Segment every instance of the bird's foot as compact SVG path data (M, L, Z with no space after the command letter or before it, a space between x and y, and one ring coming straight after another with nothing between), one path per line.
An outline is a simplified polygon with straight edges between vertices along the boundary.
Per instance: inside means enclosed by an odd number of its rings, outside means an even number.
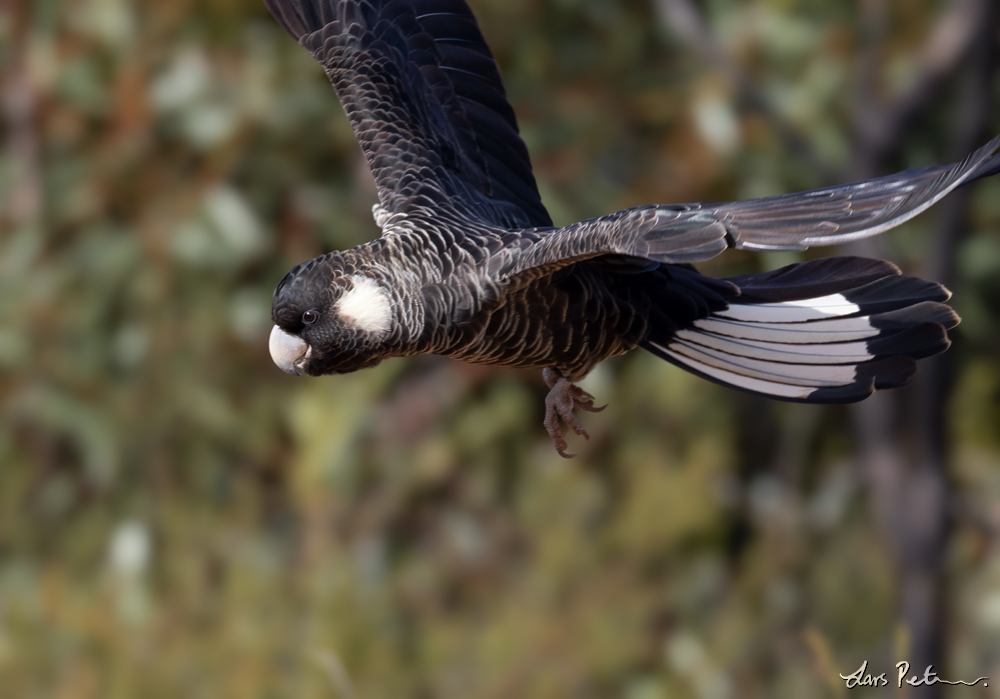
M543 377L550 390L545 400L546 410L544 425L558 453L565 458L572 458L576 454L566 454L568 445L563 437L560 418L578 435L589 440L589 435L573 412L575 408L591 412L600 412L608 406L594 407L594 397L565 378L561 377L552 369L544 369Z

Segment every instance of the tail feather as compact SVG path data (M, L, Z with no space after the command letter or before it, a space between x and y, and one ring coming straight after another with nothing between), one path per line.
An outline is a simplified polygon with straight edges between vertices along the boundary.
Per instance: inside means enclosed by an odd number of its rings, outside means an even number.
M942 352L950 345L946 331L960 322L958 316L943 303L951 294L939 284L901 275L891 263L860 258L834 258L793 265L773 272L726 279L740 288L741 294L729 300L728 306L694 322L687 329L659 332L654 328L642 345L658 356L710 380L748 392L791 401L823 403L851 402L863 399L877 389L902 386L916 370L916 360Z
M778 302L818 297L840 292L846 288L859 287L886 277L892 277L901 273L897 266L888 261L852 256L844 256L791 265L767 272L731 277L726 279L741 289L740 301L747 303Z

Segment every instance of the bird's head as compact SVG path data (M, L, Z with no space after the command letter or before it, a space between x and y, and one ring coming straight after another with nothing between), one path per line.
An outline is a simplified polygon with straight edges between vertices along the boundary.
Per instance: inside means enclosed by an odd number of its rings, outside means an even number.
M270 354L276 365L286 372L298 375L317 375L348 372L375 365L383 358L378 349L390 334L392 327L392 304L388 292L382 283L347 264L341 253L331 253L297 266L286 275L275 289L272 306L273 327L269 341Z

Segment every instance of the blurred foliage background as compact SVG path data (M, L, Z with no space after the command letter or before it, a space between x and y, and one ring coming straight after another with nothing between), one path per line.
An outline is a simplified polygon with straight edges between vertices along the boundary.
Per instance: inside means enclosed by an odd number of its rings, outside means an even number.
M572 462L557 457L541 425L545 387L536 373L474 367L434 357L395 360L355 375L307 380L282 375L266 355L271 289L290 267L306 258L373 238L374 189L349 127L320 67L273 22L257 0L4 0L0 7L3 145L0 160L0 688L3 697L477 697L839 697L848 695L840 678L867 659L873 672L889 672L918 642L905 614L906 566L886 532L858 432L866 419L845 407L793 406L754 399L707 383L640 352L605 363L584 384L609 410L583 417L592 436ZM548 207L559 224L653 201L721 200L772 194L953 159L999 130L996 11L989 0L705 0L472 0L473 8L499 62ZM883 238L881 253L907 269L947 281L963 321L938 372L943 377L938 510L910 509L911 522L938 517L941 555L929 567L936 593L921 607L936 620L937 665L952 679L996 678L987 689L954 688L952 696L1000 696L1000 177L974 185L960 206L929 213ZM717 275L786 265L802 255L729 253L704 267ZM925 393L906 390L895 401L918 405Z

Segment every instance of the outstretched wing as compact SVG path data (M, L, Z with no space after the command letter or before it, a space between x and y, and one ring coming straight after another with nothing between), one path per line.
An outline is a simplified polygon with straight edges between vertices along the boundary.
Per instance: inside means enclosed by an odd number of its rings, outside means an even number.
M384 215L448 210L492 226L515 229L552 224L540 199L526 147L519 137L515 115L506 98L498 69L469 8L463 0L263 0L275 19L317 59L327 72L346 111L376 181Z
M1000 135L962 161L951 165L913 169L880 178L803 192L751 200L713 204L652 205L619 212L551 231L525 232L529 240L501 271L507 279L534 270L551 270L580 261L613 254L663 263L689 263L708 259L728 248L759 250L804 250L811 246L838 244L879 234L916 216L960 185L1000 170Z

